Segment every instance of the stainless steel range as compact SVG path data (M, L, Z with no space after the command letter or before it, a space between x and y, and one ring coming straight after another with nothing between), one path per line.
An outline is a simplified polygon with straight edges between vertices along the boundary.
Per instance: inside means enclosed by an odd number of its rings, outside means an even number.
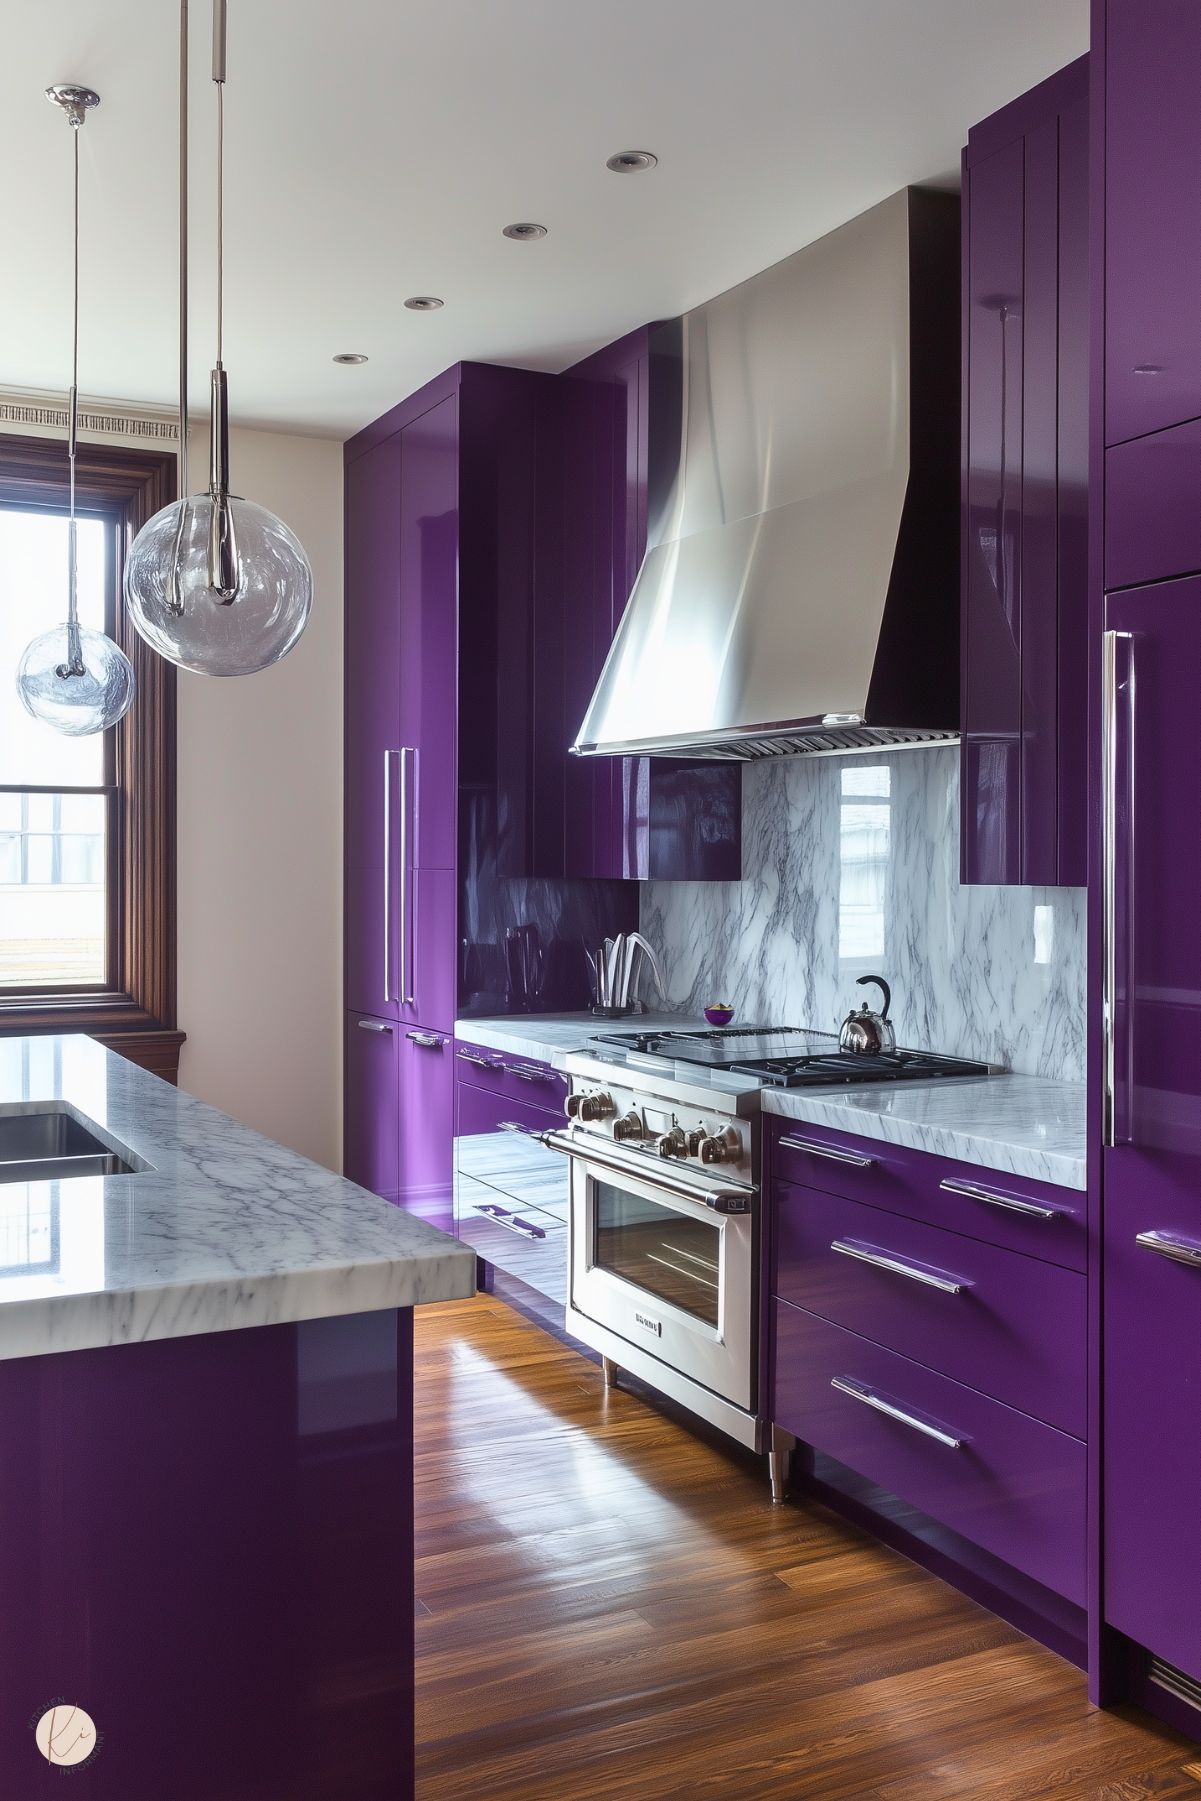
M624 1368L754 1450L767 1450L765 1333L767 1270L760 1186L760 1101L764 1086L919 1080L988 1073L988 1065L899 1050L884 1056L842 1051L832 1035L791 1029L724 1028L711 1031L602 1033L568 1060L567 1126L539 1136L571 1160L568 1331L601 1353L609 1385ZM773 1491L781 1487L787 1443L771 1443Z

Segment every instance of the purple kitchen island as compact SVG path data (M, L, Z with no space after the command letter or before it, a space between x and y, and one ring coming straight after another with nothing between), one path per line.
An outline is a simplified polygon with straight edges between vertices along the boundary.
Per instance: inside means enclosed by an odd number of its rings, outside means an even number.
M412 1306L473 1292L475 1255L427 1225L256 1134L79 1036L0 1041L0 1794L24 1800L66 1792L76 1801L401 1801L413 1792Z

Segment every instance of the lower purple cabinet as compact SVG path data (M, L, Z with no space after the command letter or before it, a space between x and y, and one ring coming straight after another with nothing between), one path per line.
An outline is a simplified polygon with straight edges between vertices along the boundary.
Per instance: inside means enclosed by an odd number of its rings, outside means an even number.
M398 1078L398 1027L396 1022L353 1011L346 1017L344 1073L344 1173L348 1179L395 1203L399 1192Z
M548 1066L460 1044L455 1127L455 1214L457 1236L474 1247L481 1258L558 1304L566 1302L569 1169L567 1158L539 1143L536 1135L562 1125L562 1105L544 1106L542 1100L560 1095L563 1079Z
M1086 1604L1085 1521L1086 1446L1081 1442L950 1378L779 1299L775 1305L774 1421L1073 1603Z
M453 1101L454 1091L452 1041L448 1034L402 1023L397 1027L399 1100L398 1195L400 1205L446 1231L453 1232Z
M780 1184L776 1190L777 1293L784 1299L1083 1439L1086 1431L1086 1280L1082 1274L812 1189Z

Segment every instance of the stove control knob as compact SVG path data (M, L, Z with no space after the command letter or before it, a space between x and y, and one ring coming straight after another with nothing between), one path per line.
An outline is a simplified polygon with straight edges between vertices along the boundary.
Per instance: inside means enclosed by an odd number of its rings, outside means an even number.
M694 1128L687 1133L687 1148L689 1156L695 1157L700 1154L701 1146L706 1139L708 1135L704 1128Z
M699 1153L702 1162L708 1164L736 1161L742 1156L742 1140L736 1129L731 1127L718 1135L705 1137L700 1144Z
M638 1112L632 1111L613 1122L613 1138L618 1141L636 1141L644 1139L647 1135L645 1124Z
M664 1158L686 1158L688 1154L688 1139L681 1127L677 1126L657 1139L656 1146L659 1155Z
M598 1121L611 1117L616 1111L615 1103L609 1093L602 1091L583 1095L578 1097L572 1096L570 1100L578 1100L578 1105L569 1116L585 1123Z

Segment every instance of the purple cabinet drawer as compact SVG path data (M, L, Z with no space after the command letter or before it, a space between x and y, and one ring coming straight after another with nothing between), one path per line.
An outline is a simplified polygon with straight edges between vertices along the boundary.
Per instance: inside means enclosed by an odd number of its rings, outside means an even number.
M456 1182L455 1201L456 1232L460 1240L471 1245L480 1257L526 1284L549 1299L565 1305L567 1292L567 1221L523 1204L482 1182L461 1174Z
M1081 1271L1086 1267L1085 1196L1083 1191L1028 1180L888 1143L776 1117L769 1121L770 1180L801 1183L1048 1261Z
M784 1301L777 1301L772 1420L933 1517L1078 1606L1085 1604L1085 1447L1080 1441Z
M563 1119L568 1083L566 1075L551 1068L548 1064L457 1039L455 1046L456 1071L459 1081L469 1081L473 1086L508 1098L519 1104L528 1103L553 1112L560 1123Z
M776 1192L776 1293L793 1303L1076 1436L1086 1432L1086 1292L1082 1274L812 1189L780 1184Z
M1106 453L1105 586L1111 590L1162 580L1201 570L1201 421L1196 421L1112 448Z

